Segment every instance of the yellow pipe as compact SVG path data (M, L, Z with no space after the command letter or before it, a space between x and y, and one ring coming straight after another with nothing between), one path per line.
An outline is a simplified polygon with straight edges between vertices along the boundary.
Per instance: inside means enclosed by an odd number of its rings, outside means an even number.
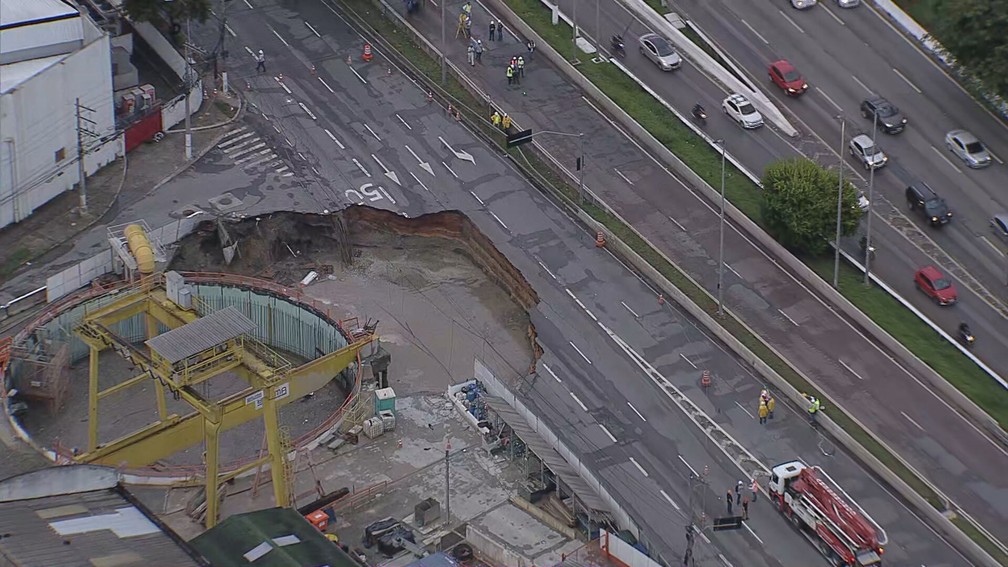
M126 237L129 249L136 259L139 271L143 274L150 274L154 272L155 266L155 261L150 242L142 227L137 224L130 224L124 230L124 236Z

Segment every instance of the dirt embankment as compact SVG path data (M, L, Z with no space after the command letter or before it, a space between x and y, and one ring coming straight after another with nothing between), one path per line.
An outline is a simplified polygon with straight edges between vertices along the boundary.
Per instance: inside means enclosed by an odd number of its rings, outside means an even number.
M409 218L388 211L362 206L353 206L331 215L308 214L284 212L246 219L237 223L224 225L232 241L239 241L238 254L229 266L225 264L216 222L205 222L195 234L183 240L168 269L199 271L221 271L268 278L285 285L293 284L301 279L309 269L332 273L334 261L349 265L360 253L360 249L387 247L407 249L415 245L414 239L432 239L431 244L451 249L462 254L482 270L490 280L505 290L513 300L527 310L538 304L539 296L522 274L462 212L446 211ZM537 343L534 326L528 324L527 335L533 352L532 369L543 352Z

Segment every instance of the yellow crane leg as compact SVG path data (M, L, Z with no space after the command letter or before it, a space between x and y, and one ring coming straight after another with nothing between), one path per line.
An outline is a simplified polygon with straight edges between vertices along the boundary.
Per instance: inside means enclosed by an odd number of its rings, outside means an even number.
M153 385L155 389L157 406L159 418L162 422L166 419L168 415L166 400L164 389L159 381L154 380ZM154 338L158 333L158 320L148 312L145 314L146 330L146 335L148 339Z
M286 471L285 462L288 457L285 452L285 448L281 442L279 430L279 405L276 400L268 396L264 401L264 410L265 430L270 461L270 465L275 505L279 507L288 507L290 497L287 487Z
M98 424L99 416L98 412L99 394L99 356L101 351L93 346L89 347L89 392L88 409L89 413L88 428L88 452L94 451L98 446Z
M214 527L218 519L219 493L219 441L220 423L216 423L209 420L204 420L205 430L206 452L206 516L205 525L207 529Z

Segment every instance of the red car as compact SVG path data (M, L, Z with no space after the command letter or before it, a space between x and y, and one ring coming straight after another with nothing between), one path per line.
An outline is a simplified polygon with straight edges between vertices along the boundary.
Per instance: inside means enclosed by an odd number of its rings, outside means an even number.
M786 60L779 60L770 64L768 72L771 80L789 96L799 96L808 90L808 84L794 66Z
M952 282L934 266L927 266L920 269L916 272L914 280L917 288L922 291L940 305L949 305L954 304L957 300L957 292Z

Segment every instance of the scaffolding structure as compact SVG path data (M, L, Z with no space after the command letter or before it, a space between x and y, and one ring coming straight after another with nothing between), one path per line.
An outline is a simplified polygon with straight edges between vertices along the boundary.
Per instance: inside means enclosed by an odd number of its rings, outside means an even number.
M65 402L69 386L70 348L65 342L43 340L39 339L28 348L18 348L11 353L13 363L20 366L15 386L20 396L27 400L43 404L51 415L58 412Z

